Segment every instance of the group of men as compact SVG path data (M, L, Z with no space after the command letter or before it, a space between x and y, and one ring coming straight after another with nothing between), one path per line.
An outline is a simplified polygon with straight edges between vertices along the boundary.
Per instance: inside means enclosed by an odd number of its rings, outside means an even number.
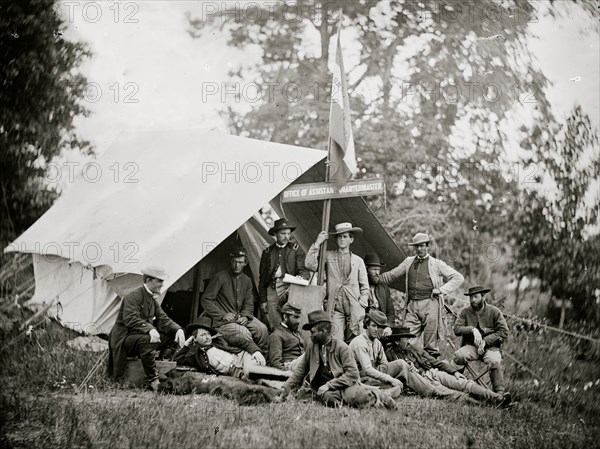
M279 219L269 231L276 241L262 253L258 289L260 308L268 320L271 329L254 315L253 281L243 271L249 260L243 247L230 252L230 267L216 274L210 281L201 298L204 316L184 330L166 316L156 301L165 273L155 268L143 270L143 286L124 297L110 340L111 352L108 371L117 378L123 375L124 361L128 355L138 355L142 362L149 388L155 390L159 387L153 352L173 340L181 347L173 357L177 362L209 372L243 377L251 365L268 365L291 374L282 389L282 398L303 385L326 403L342 402L355 407L379 406L396 407L393 399L405 389L425 397L437 397L463 401L479 401L505 405L510 403L510 395L505 391L501 365L501 345L508 335L506 323L499 309L487 303L484 298L489 289L477 285L469 289L470 306L462 310L454 327L455 334L462 336L462 347L454 354L454 362L440 360L439 342L446 337L444 296L459 287L464 280L463 276L443 262L428 254L429 235L417 233L409 244L416 253L388 272L381 273L382 264L376 254L367 255L364 260L351 252L350 247L362 230L347 223L336 224L334 232L321 232L306 254L290 239L295 228L285 219ZM326 251L325 259L327 310L304 311L308 320L302 329L310 332L310 339L305 340L298 330L303 308L289 299L289 284L283 281L286 275L309 279L312 272L317 271L320 248L331 235L335 237L338 249ZM489 367L492 390L487 389L466 378L461 371L469 361L482 359ZM396 314L388 285L405 278L406 303L401 327L396 326ZM417 343L422 337L422 349Z

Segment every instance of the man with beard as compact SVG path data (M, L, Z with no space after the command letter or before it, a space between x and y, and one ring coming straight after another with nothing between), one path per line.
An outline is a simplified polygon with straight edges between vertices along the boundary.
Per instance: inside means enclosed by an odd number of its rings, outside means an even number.
M298 362L299 357L304 353L304 343L302 337L298 331L301 313L302 309L296 304L288 301L281 309L283 320L275 329L269 338L269 366L283 370L292 370Z
M487 402L493 405L508 406L511 401L510 395L496 393L479 385L461 374L454 364L433 357L424 350L409 343L408 339L415 336L404 327L394 328L391 335L382 339L388 360L403 360L408 363L411 369L422 377L436 389L436 395L443 398L461 400L465 399L464 393L468 393L473 398Z
M416 255L408 257L397 267L380 275L380 283L389 284L405 276L405 289L407 296L407 303L405 308L403 325L409 327L410 333L415 334L415 342L422 334L423 340L423 348L431 355L437 358L440 354L439 341L446 337L445 311L443 296L453 291L461 285L464 280L462 275L442 261L433 257L428 254L428 247L431 241L430 237L424 233L417 233L408 245L413 247Z
M461 310L454 327L454 331L457 336L462 336L462 345L455 353L455 362L460 365L464 365L473 360L481 359L488 365L490 378L494 392L501 394L505 392L504 380L501 363L501 346L508 336L508 329L506 321L501 311L496 307L485 302L485 294L492 290L479 285L470 288L466 296L470 297L470 306Z
M311 334L311 342L307 344L306 351L294 368L292 375L283 386L282 398L286 397L291 391L298 388L307 376L313 393L323 402L328 405L334 405L342 403L359 408L382 405L387 408L396 409L396 405L392 398L376 388L361 385L358 369L353 356L345 343L332 337L332 322L327 312L318 310L308 313L308 322L303 326L303 330L309 330Z
M298 244L290 241L291 233L296 229L283 218L275 221L273 228L269 229L268 233L276 238L275 242L264 250L261 257L259 271L259 300L263 314L267 316L272 330L282 322L281 307L287 302L289 291L289 284L283 283L282 279L287 274L308 279L309 273L305 266L305 254Z
M369 293L369 310L377 309L382 311L387 316L387 321L391 326L395 321L395 311L393 301L391 297L389 288L387 285L380 283L380 277L382 264L381 263L378 254L367 254L364 260L367 271L370 292ZM384 334L384 336L388 334L392 331L388 327Z

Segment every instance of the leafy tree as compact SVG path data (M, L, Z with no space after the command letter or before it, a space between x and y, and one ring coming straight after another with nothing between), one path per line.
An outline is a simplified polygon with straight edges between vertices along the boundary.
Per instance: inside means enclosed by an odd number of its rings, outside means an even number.
M190 19L190 34L200 36L209 25L230 31L230 45L245 49L260 46L262 57L256 66L243 66L231 73L232 81L246 86L253 82L263 87L263 97L249 113L226 110L233 131L261 139L326 148L328 132L330 76L327 70L330 42L336 31L337 12L341 7L345 16L344 33L354 37L360 52L360 63L355 67L345 66L350 77L354 134L362 176L383 175L387 180L389 205L385 208L374 205L380 218L398 241L403 242L419 229L430 232L437 238L439 255L452 262L462 271L473 277L480 275L486 245L504 237L502 229L510 216L508 212L517 194L516 184L500 174L507 143L500 131L500 120L520 101L535 100L536 120L545 124L554 121L544 91L548 80L531 63L532 57L525 43L528 22L535 19L537 11L533 2L518 0L500 3L491 0L474 3L428 1L416 2L381 2L365 0L359 2L298 0L292 6L282 3L270 7L269 13L246 13L223 20L222 12L211 16L212 20ZM286 86L298 86L292 99ZM269 83L275 86L268 97L264 92ZM308 46L308 36L317 41L314 49ZM418 49L406 57L408 48Z
M520 275L534 276L540 279L542 288L551 292L553 297L572 301L576 318L598 319L597 291L600 287L600 237L595 229L598 224L600 209L600 194L597 183L600 178L600 167L598 135L587 116L578 105L563 124L550 126L536 125L524 142L524 146L535 149L528 163L537 165L539 171L545 174L545 183L553 187L545 190L553 193L546 197L538 192L523 191L521 197L522 208L518 209L512 235L519 254L512 267Z
M44 182L45 164L65 147L78 148L90 152L89 144L77 138L73 125L75 116L88 114L81 102L86 84L85 78L76 71L82 60L90 55L83 44L66 41L62 36L65 26L57 13L54 0L25 0L16 2L0 2L0 115L0 201L3 218L0 222L0 241L4 247L34 222L51 204L57 195L55 191L48 189Z

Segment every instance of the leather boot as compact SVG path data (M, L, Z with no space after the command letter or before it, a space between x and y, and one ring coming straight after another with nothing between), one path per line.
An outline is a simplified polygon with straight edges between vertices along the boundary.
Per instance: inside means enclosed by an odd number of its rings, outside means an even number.
M503 394L505 390L504 383L504 378L503 373L501 367L497 366L489 366L489 374L492 385L492 390L496 393Z

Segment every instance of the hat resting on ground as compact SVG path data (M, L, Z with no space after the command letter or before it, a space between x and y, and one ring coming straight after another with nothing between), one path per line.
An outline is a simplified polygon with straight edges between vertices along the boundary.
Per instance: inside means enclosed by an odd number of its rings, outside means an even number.
M323 322L327 322L332 323L328 313L320 310L309 312L308 317L308 322L303 325L302 328L304 330L308 330L312 329L312 327L318 323Z
M200 317L197 322L189 324L186 326L184 331L187 338L191 336L195 330L202 328L208 330L212 336L217 335L218 331L211 327L212 321L210 318L204 317Z
M463 294L466 296L470 296L474 295L478 293L484 294L489 292L492 290L491 289L483 287L482 285L476 285L474 286L469 288L468 292Z
M335 230L334 231L329 233L331 235L336 235L348 232L361 233L364 231L361 228L357 227L353 227L351 223L347 222L343 222L345 223L340 223L335 225Z
M280 219L279 219L274 222L274 226L270 229L268 231L269 234L273 236L277 232L281 230L288 229L292 232L296 229L296 227L289 224L289 223L286 218L282 218Z
M432 242L428 234L424 233L418 233L414 235L412 239L412 243L408 243L408 246L414 246L419 245L424 243L428 243Z
M163 281L168 278L168 275L165 269L161 267L157 266L145 266L140 268L141 273L146 276L149 276L156 279L163 280Z
M284 314L289 314L293 315L300 316L302 310L300 306L297 304L289 301L283 305L281 309L281 313Z

